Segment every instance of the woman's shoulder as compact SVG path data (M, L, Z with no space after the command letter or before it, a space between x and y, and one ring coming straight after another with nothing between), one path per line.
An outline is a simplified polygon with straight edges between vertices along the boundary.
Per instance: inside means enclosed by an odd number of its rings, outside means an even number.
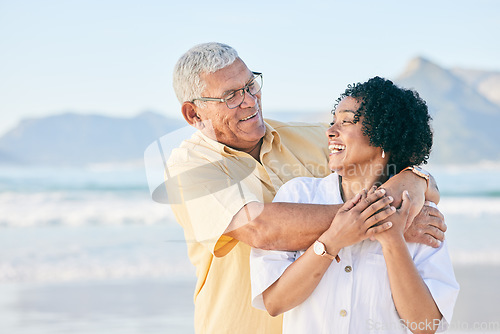
M300 177L295 178L285 183L279 190L273 202L285 202L304 203L327 204L337 204L332 202L324 203L317 203L319 193L328 192L330 196L338 190L338 174L333 173L324 178Z

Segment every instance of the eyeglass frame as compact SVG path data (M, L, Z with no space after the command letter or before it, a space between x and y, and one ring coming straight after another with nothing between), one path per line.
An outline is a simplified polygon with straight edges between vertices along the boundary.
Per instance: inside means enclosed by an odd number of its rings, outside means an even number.
M232 91L231 94L235 94L238 92L243 90L243 98L240 104L232 108L229 107L227 103L228 98L215 98L205 97L195 98L190 101L192 103L197 100L202 101L224 102L229 109L235 109L242 105L244 101L245 92L247 92L249 95L254 96L259 93L262 89L263 83L263 76L261 72L253 72L252 70L253 77L251 82L248 83L243 87L239 89ZM255 81L257 77L261 76L261 83L259 91L258 91L254 94L250 93L249 88L249 83Z

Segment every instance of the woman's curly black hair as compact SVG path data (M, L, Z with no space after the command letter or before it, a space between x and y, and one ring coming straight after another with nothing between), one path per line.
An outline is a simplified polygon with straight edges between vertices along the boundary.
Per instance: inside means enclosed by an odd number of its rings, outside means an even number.
M336 101L335 109L341 100L347 97L352 97L362 102L354 118L354 123L358 122L361 116L365 116L362 123L362 132L369 138L371 146L381 147L386 153L390 153L388 164L391 168L391 172L397 173L408 166L426 164L430 153L433 141L433 136L430 124L431 118L425 101L414 91L397 87L392 81L377 76L364 83L349 85L345 91Z

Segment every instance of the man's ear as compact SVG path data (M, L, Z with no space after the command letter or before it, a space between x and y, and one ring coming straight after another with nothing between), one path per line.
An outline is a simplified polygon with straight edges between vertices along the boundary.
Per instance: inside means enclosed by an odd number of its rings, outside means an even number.
M201 119L198 114L198 110L199 108L192 102L187 102L187 101L182 104L181 109L183 116L188 123L192 126L200 130L204 127Z

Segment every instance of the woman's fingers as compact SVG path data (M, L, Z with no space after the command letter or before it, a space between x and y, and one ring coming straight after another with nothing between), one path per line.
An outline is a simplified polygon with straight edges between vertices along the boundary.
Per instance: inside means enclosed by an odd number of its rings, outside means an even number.
M348 211L352 209L358 203L362 197L362 193L358 193L350 200L345 203L342 208L344 211Z
M381 198L380 198L374 202L366 208L361 212L360 217L361 219L366 220L370 217L374 215L378 212L385 209L390 207L390 205L393 201L393 198L390 196L385 196Z
M374 240L373 236L374 237L377 234L385 231L391 228L392 226L392 222L386 222L382 224L368 229L366 232L366 237L372 239L370 240Z
M359 202L355 207L354 209L358 211L358 212L362 212L368 207L379 200L381 198L385 196L386 191L383 189L379 189L369 194L364 190L363 190L361 198Z
M374 193L375 192L377 188L376 186L372 186L369 190L367 194L369 195Z
M390 216L396 212L396 210L394 207L390 206L385 209L380 211L366 219L364 223L364 229L368 229L380 222L386 219Z

